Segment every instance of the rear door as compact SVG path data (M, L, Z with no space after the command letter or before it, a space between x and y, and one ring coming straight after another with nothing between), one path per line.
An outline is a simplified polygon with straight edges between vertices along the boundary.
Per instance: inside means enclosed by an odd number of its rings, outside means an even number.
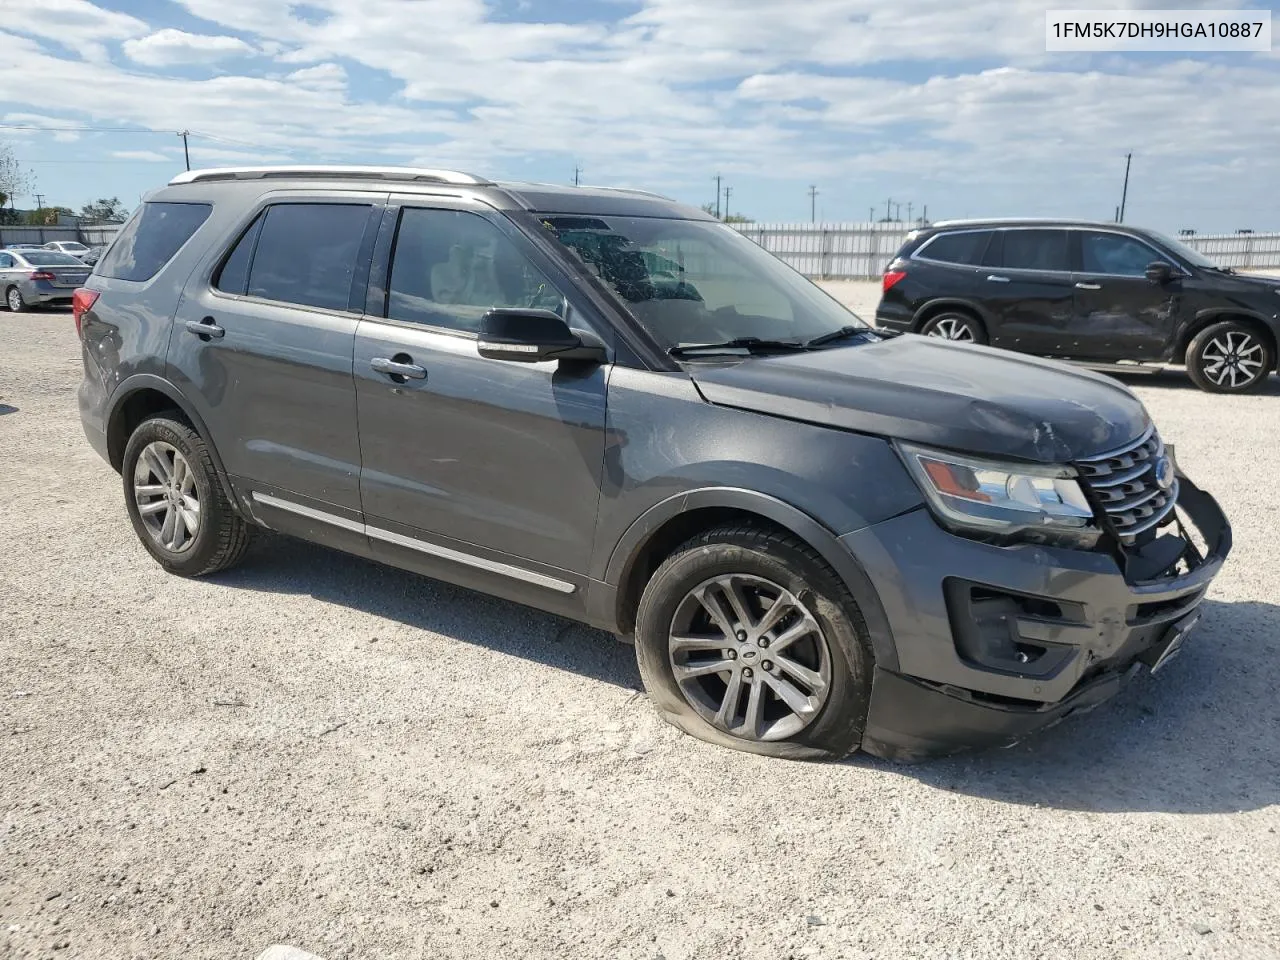
M485 359L476 352L480 317L492 307L537 307L561 313L572 326L603 334L603 325L570 306L563 293L571 287L557 265L500 215L471 202L409 198L386 220L371 283L369 308L356 337L355 362L362 461L361 491L372 551L390 562L552 610L581 610L599 500L609 366L551 362L528 364ZM387 372L386 361L413 367L413 378Z
M1182 283L1179 279L1163 285L1150 282L1145 276L1147 266L1154 261L1169 262L1169 257L1139 239L1123 233L1103 230L1072 230L1078 241L1080 270L1074 277L1075 314L1063 345L1063 355L1081 359L1132 360L1161 360L1176 330L1182 303Z
M171 378L193 402L205 422L237 489L250 497L272 527L362 551L356 399L351 369L355 334L363 304L369 259L386 195L332 192L314 196L292 192L265 197L214 258L209 258L188 283L176 315L168 357ZM324 526L314 524L316 510L324 514Z
M1074 291L1068 230L1058 228L1019 228L1000 229L987 252L984 269L979 272L984 288L983 300L993 320L990 338L993 345L1034 354L1055 355L1061 350L1074 310Z

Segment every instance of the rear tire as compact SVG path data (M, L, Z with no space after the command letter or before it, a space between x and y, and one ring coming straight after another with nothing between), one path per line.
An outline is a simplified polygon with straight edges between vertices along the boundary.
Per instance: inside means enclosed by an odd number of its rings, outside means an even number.
M19 288L15 286L10 286L6 292L6 304L10 312L17 313L26 312L29 308L24 299Z
M748 525L728 525L709 530L676 549L649 580L639 605L635 637L638 664L646 689L664 719L700 740L749 752L788 759L825 760L842 758L860 747L869 705L873 661L863 617L842 581L810 546L786 533Z
M1276 358L1270 343L1251 326L1237 321L1223 321L1208 326L1194 337L1188 347L1186 355L1186 367L1191 380L1202 390L1215 393L1247 393L1258 389L1265 383L1276 364Z
M160 415L144 421L132 433L125 450L121 472L128 515L142 544L167 572L186 577L200 577L229 568L240 562L249 546L252 528L235 511L218 478L206 443L192 427L170 415Z
M929 319L921 329L921 333L927 337L980 344L985 344L989 341L986 331L981 321L972 315L958 311L945 311Z

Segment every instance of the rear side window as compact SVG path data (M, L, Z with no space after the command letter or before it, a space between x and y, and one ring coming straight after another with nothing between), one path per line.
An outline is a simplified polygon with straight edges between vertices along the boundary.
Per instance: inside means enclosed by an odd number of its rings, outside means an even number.
M926 243L916 255L920 257L946 263L972 265L980 263L992 235L992 231L968 231L953 233L941 234Z
M1067 272L1071 270L1067 231L1046 229L1005 230L1003 240L1003 268Z
M133 281L147 281L156 275L174 256L208 218L212 209L211 204L160 202L147 202L122 231L98 266L97 273L111 278Z
M372 208L366 204L321 204L287 203L270 206L239 239L218 274L214 286L226 292L327 309L347 310L360 250Z

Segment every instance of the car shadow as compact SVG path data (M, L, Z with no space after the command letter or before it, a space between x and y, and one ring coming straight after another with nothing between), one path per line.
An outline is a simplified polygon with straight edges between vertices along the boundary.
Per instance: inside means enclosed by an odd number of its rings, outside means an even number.
M1095 812L1153 812L1201 814L1257 810L1280 802L1280 701L1275 692L1280 685L1280 607L1269 603L1208 601L1202 625L1188 640L1186 650L1158 675L1140 674L1113 699L1087 715L1073 718L1008 750L992 750L908 766L859 757L850 762L892 771L940 789L1002 802Z
M1153 387L1160 390L1201 392L1182 369L1169 369L1146 374L1132 374L1107 371L1107 375L1111 376L1131 388ZM1260 388L1245 395L1280 396L1280 376L1272 374ZM1205 393L1206 397L1215 399L1219 395Z
M19 408L6 404L0 402L0 416L13 413L19 412Z
M1075 717L1010 749L980 751L914 764L897 764L858 754L848 761L849 770L870 769L889 776L909 777L933 788L1007 803L1097 812L1225 813L1280 804L1280 635L1280 607L1269 603L1208 601L1203 623L1188 641L1185 651L1157 676L1139 675L1113 699L1087 715ZM608 634L563 618L285 536L263 535L240 566L209 579L235 589L305 595L627 689L642 689L633 650Z
M412 627L582 675L626 689L642 689L633 649L609 634L579 623L477 592L289 537L262 533L240 566L209 578L228 587L272 593L309 595L319 600L355 609Z

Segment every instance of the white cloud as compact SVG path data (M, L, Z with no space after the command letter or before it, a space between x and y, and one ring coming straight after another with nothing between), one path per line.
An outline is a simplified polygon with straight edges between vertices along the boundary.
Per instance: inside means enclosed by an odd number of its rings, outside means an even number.
M0 22L6 30L55 41L76 51L96 53L101 50L100 41L126 39L146 32L148 28L144 22L130 15L104 9L84 0L39 0L38 4L25 0L0 0Z
M140 38L126 40L123 45L124 52L133 61L147 66L158 67L192 64L208 64L229 58L253 55L257 52L251 45L236 37L193 34L175 29L167 28Z
M111 157L122 160L134 160L142 162L174 162L174 157L155 151L149 150L122 150L111 152Z

